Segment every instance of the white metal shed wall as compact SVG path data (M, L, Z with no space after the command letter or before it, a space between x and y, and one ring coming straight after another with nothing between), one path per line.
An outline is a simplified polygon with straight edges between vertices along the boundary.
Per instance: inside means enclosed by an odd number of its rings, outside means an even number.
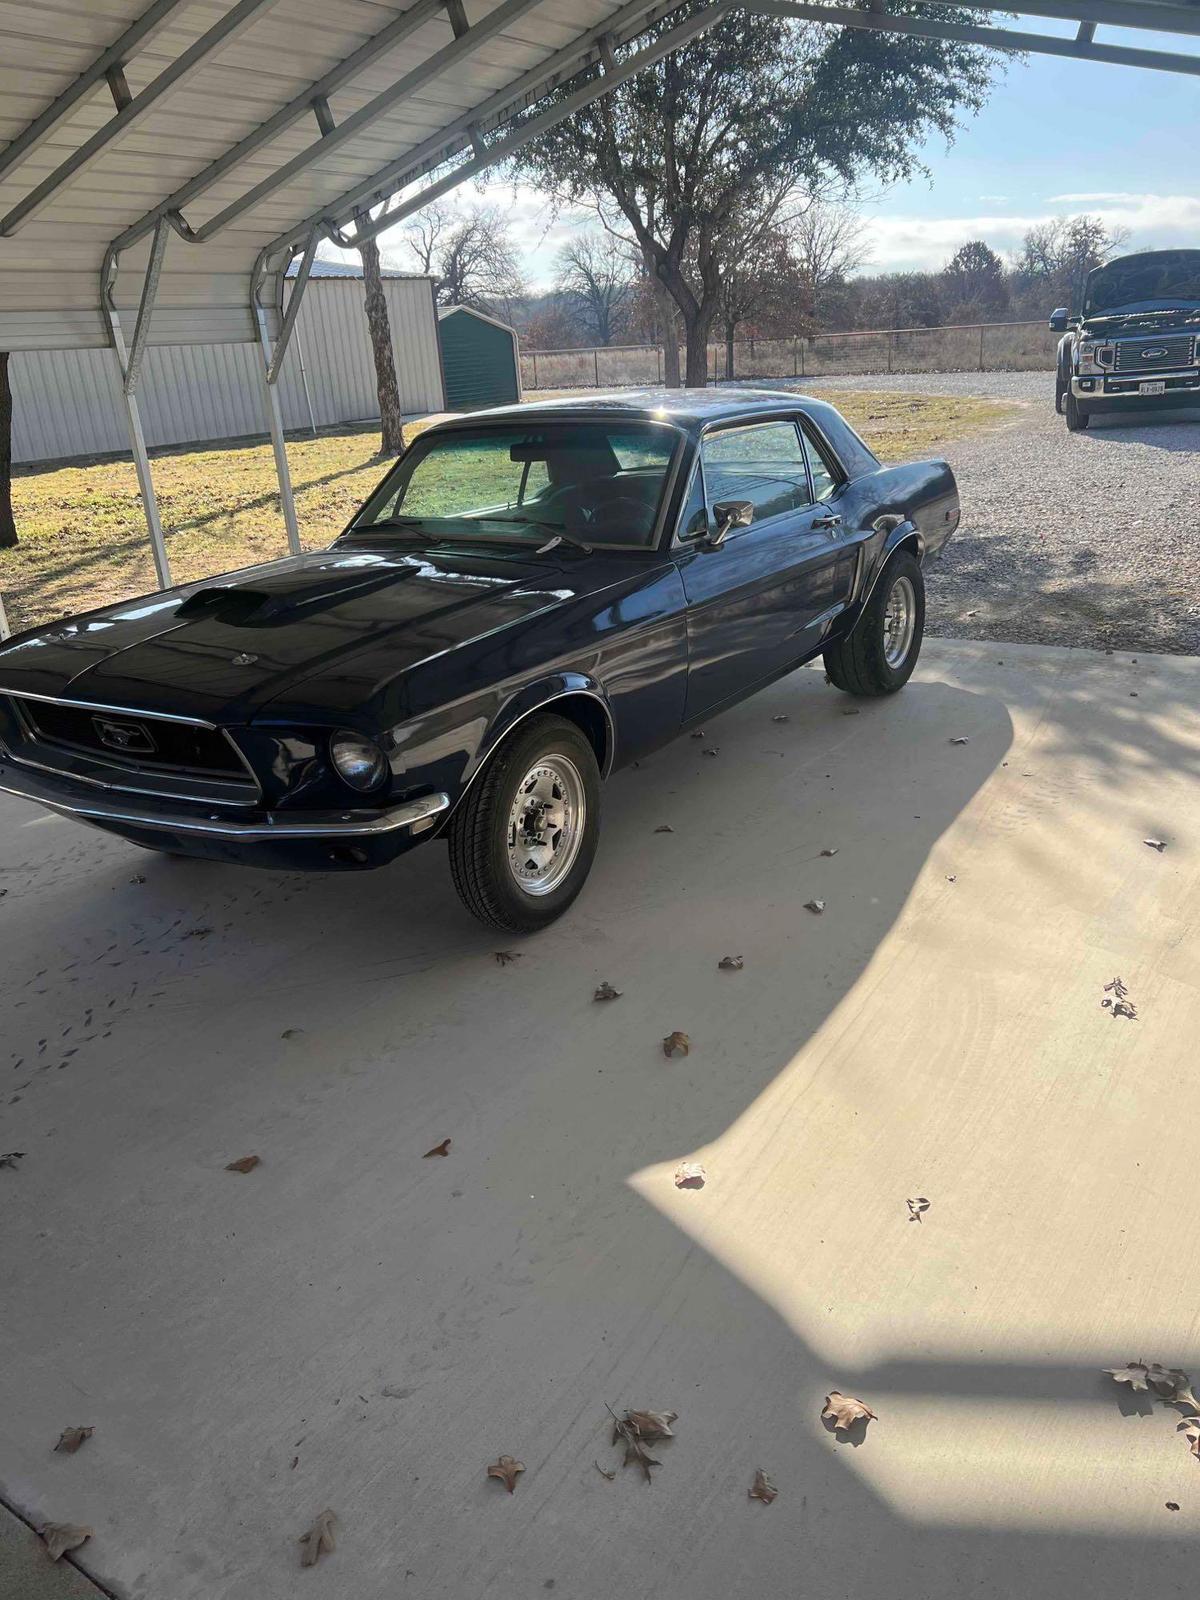
M117 364L111 350L80 349L14 353L11 360L14 461L27 462L127 451L128 441ZM192 345L151 347L139 393L148 443L154 446L264 434L268 428L262 397L260 352L249 344ZM379 410L361 278L324 278L311 281L299 312L296 335L284 361L279 388L286 427L307 428L309 419L300 376L299 356L302 351L316 421L319 426L376 418ZM401 403L405 412L436 411L445 408L431 280L422 277L385 279Z

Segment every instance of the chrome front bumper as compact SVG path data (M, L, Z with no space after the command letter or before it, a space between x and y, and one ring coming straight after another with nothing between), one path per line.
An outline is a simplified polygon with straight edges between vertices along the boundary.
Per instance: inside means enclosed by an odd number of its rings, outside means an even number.
M1076 399L1086 402L1114 398L1140 398L1150 402L1180 395L1192 395L1200 399L1200 374L1175 372L1116 375L1106 372L1071 377L1071 389ZM1166 385L1162 395L1141 395L1139 385L1143 382L1161 382Z
M29 800L67 817L117 831L127 828L251 844L273 841L321 840L335 844L342 841L368 839L405 830L410 835L431 831L438 817L450 808L450 799L445 793L432 794L391 807L354 811L289 812L267 811L243 820L169 803L146 805L140 798L73 793L70 782L48 782L0 751L0 790Z

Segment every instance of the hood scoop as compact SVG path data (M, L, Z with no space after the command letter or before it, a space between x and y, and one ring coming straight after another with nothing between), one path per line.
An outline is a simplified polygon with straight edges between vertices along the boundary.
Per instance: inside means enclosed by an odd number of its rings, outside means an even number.
M211 620L225 626L255 628L289 623L411 577L415 569L390 562L382 572L377 564L368 570L322 570L290 575L287 581L269 587L217 586L203 588L188 596L174 614L179 621Z

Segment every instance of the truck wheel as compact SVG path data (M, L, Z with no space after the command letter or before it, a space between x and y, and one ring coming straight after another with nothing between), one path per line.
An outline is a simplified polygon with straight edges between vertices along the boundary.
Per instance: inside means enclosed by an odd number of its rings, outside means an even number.
M857 697L876 697L891 694L902 688L914 670L922 643L925 613L925 590L921 565L908 550L897 552L887 564L852 632L824 652L824 665L833 685Z
M485 925L505 932L532 933L552 922L568 908L582 888L592 866L599 835L600 774L594 750L577 726L558 716L541 714L531 717L499 747L452 816L448 830L450 866L456 890L467 909Z
M1069 431L1082 431L1087 429L1090 421L1090 414L1081 408L1074 394L1068 390L1065 397L1064 408L1066 426Z

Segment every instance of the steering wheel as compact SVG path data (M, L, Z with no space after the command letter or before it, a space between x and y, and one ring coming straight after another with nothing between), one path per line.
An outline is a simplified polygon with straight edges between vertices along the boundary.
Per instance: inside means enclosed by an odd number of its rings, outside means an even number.
M579 505L578 510L578 523L582 528L593 531L612 520L626 519L634 521L639 527L646 521L649 508L644 501L632 495L622 494L611 498L599 497L589 505Z

